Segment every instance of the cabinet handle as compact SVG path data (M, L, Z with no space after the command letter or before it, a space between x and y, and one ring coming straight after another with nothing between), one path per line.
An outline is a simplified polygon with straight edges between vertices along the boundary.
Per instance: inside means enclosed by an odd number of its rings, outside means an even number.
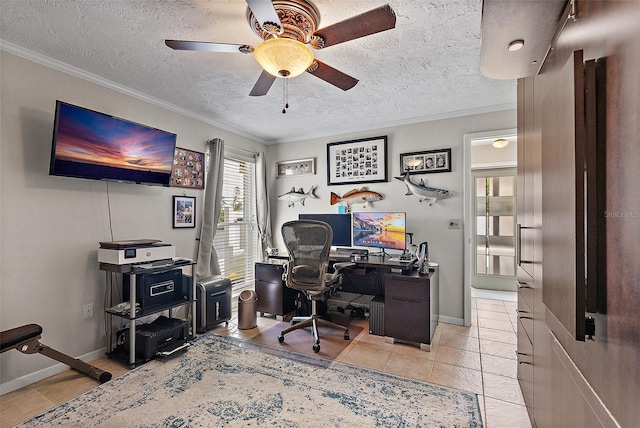
M519 267L521 264L521 228L522 228L521 224L517 224L516 227L516 249L515 247L516 253L516 262Z
M524 356L528 357L529 355L527 354L516 351L515 351L518 364L526 364L531 365L532 363L525 361L524 362L521 358L521 356L525 357Z
M530 312L526 311L521 311L517 309L516 308L516 313L519 319L533 319L533 317L531 316L526 316L522 314L530 314Z
M394 296L392 296L392 300L407 302L412 303L425 303L425 301L423 300L412 299L406 298L402 298Z
M533 288L530 284L523 282L517 281L519 289L531 289Z
M526 260L522 260L521 253L521 233L522 229L532 229L532 227L521 226L523 225L517 223L516 228L516 249L515 247L516 255L516 262L519 267L523 263L533 263L530 261Z

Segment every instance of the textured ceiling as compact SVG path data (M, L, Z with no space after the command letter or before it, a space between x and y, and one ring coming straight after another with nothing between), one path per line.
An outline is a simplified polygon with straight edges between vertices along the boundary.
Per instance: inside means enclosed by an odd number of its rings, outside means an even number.
M134 0L1 0L0 5L0 37L3 49L17 53L25 50L64 63L169 104L220 127L267 144L302 140L454 116L514 108L516 99L515 80L491 80L480 73L480 37L482 0L388 0L397 15L397 28L314 52L318 59L360 80L354 88L345 92L307 73L289 80L289 110L282 115L283 81L279 78L265 97L248 97L249 93L262 70L251 55L224 53L174 51L164 45L164 39L180 39L257 45L261 41L251 30L246 19L247 3L243 0L206 0L174 1ZM315 0L321 15L321 28L385 4L385 0L370 2L354 0Z

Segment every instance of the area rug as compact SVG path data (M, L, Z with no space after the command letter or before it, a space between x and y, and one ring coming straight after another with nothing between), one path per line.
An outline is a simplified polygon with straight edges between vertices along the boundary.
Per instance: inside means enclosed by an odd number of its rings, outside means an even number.
M330 359L332 360L339 356L356 337L361 333L363 329L357 326L349 325L349 332L350 340L344 340L344 333L340 330L327 327L319 327L320 341L320 352L314 353L313 348L314 340L310 330L306 329L295 330L286 334L284 342L280 343L277 338L283 330L291 325L286 322L278 322L259 334L247 340L286 351L296 352Z
M237 427L482 427L477 395L311 356L287 352L237 339L208 333L197 338L189 350L178 357L165 361L154 360L24 423L19 427Z

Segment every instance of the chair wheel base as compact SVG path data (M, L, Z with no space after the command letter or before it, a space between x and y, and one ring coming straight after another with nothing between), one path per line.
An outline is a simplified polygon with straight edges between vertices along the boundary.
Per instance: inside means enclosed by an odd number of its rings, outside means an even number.
M314 344L313 346L313 350L316 354L317 353L320 351L320 345L318 344Z
M344 340L349 340L350 338L349 334L345 334L344 336Z
M278 339L279 343L285 342L284 341L284 335L282 334L281 333L278 337Z

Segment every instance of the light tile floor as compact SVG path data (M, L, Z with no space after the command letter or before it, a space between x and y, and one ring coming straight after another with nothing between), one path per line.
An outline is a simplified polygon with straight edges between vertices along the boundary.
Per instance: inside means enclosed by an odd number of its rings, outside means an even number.
M479 395L484 426L490 428L531 428L517 379L516 342L516 323L515 310L517 306L512 294L484 294L475 292L472 301L472 325L467 327L441 323L437 326L431 350L426 352L410 345L385 343L384 338L368 334L367 320L353 320L364 329L335 360L475 393ZM62 403L96 386L97 381L70 370L20 389L0 396L0 427L9 427ZM257 334L275 322L274 318L258 317L258 328L249 330L238 330L234 319L226 326L222 325L216 329L217 333L247 338ZM111 360L101 359L92 363L118 376L126 372L127 367Z

